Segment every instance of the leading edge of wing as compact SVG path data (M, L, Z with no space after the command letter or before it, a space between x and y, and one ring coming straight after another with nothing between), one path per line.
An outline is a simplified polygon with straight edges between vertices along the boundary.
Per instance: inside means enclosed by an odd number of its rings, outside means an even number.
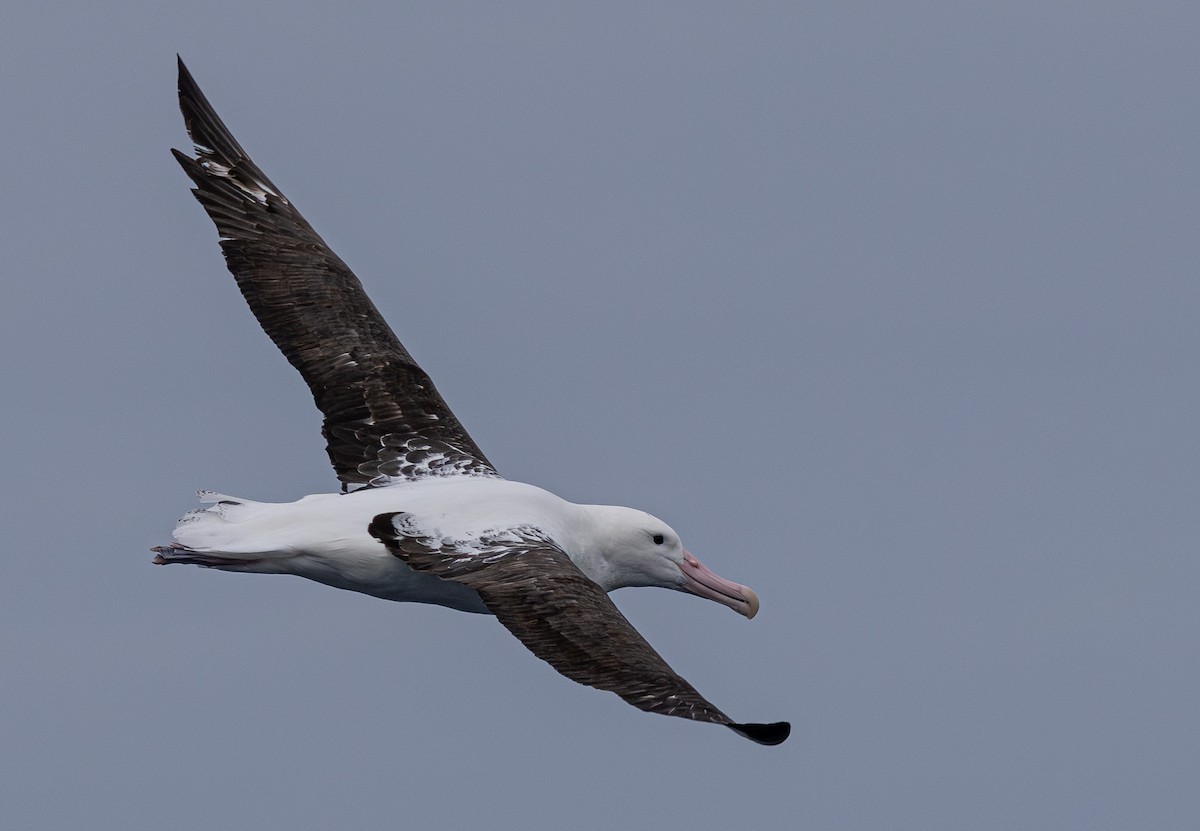
M306 381L323 418L328 455L343 486L388 484L392 480L456 474L496 475L493 467L446 404L432 382L399 341L351 271L247 154L222 122L180 58L178 100L197 156L171 151L195 185L193 193L216 225L228 267L261 327Z

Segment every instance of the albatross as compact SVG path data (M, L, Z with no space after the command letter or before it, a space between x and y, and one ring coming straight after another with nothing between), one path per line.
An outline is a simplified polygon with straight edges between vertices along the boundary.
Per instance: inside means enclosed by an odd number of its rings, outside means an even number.
M723 725L760 744L775 745L789 737L789 723L736 723L675 672L617 609L607 592L627 586L659 586L711 599L751 619L760 605L751 589L718 576L684 548L677 533L663 521L633 508L571 503L539 487L502 478L368 298L359 280L238 144L179 59L178 98L195 155L171 151L195 186L192 192L215 224L226 263L259 324L307 383L322 415L327 453L341 485L341 492L309 495L290 503L267 503L206 491L198 493L202 506L178 520L171 543L154 548L156 564L189 564L233 572L289 574L390 600L436 604L463 611L492 614L534 654L575 682L612 692L641 710Z

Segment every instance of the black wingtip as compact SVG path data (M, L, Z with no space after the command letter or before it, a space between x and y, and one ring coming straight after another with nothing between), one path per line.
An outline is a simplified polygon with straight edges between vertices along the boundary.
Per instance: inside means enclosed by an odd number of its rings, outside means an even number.
M177 54L177 69L178 73L177 80L177 89L182 93L186 92L191 89L195 89L197 86L190 72L179 54Z
M791 726L789 722L778 722L767 724L752 723L736 724L728 724L727 726L737 733L760 744L771 746L783 743L790 735Z

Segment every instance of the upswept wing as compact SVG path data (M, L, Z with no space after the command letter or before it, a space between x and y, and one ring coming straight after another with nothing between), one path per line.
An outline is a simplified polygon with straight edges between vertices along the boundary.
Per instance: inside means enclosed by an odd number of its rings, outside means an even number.
M344 490L354 486L379 485L431 475L497 475L493 467L379 313L356 277L244 151L219 118L180 59L179 64L179 102L197 157L171 151L196 186L192 191L216 225L227 265L260 325L306 381L322 414L328 454Z
M630 704L646 711L724 725L757 742L770 745L782 743L790 733L789 723L737 724L702 696L667 664L620 612L601 587L583 574L557 544L535 527L499 530L468 541L435 538L414 525L409 514L399 512L378 515L370 525L369 532L413 569L465 584L477 591L490 611L537 656L572 680L585 685L614 692Z

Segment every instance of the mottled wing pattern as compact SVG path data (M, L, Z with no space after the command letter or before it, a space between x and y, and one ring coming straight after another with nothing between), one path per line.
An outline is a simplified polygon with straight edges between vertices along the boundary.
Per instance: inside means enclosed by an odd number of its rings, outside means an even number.
M615 693L629 703L645 711L725 725L762 744L778 744L788 736L787 724L736 724L682 679L631 625L601 587L584 575L559 546L537 528L525 527L498 530L470 540L440 539L417 527L409 515L401 512L378 515L370 526L370 532L413 569L468 585L477 591L490 611L537 656L573 681Z
M392 332L352 272L247 155L221 121L180 60L179 67L179 99L187 129L195 145L197 158L171 151L196 186L192 191L216 224L227 265L260 325L305 379L324 418L323 432L332 464L345 489L357 485L382 485L397 479L456 474L496 475L494 469L446 404L431 381Z

